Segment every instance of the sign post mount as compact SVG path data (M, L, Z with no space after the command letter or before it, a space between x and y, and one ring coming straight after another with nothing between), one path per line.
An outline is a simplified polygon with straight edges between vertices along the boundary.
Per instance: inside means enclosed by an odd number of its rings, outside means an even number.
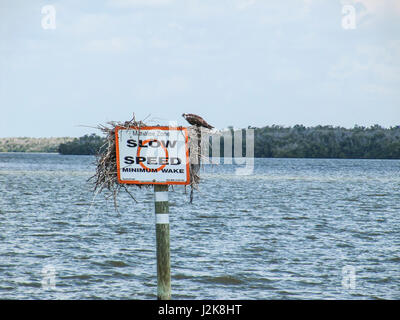
M115 131L117 170L118 182L126 184L154 184L154 197L156 224L157 280L157 298L162 301L171 299L170 252L168 185L186 185L190 183L188 138L187 129L182 127L157 127L116 127Z

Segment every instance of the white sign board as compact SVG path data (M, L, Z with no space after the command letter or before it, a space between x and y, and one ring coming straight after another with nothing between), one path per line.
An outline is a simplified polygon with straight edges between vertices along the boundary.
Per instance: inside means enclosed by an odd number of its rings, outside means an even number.
M116 147L118 178L119 183L135 184L190 184L189 165L188 136L186 128L178 127L143 127L139 128L133 127L128 129L126 128L116 127Z

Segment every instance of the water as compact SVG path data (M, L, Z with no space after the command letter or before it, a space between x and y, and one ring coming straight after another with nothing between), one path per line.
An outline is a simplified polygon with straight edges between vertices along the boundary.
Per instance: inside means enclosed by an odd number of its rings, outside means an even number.
M400 299L400 160L256 159L254 174L246 176L235 175L234 167L230 165L208 167L202 173L203 180L192 206L182 187L176 187L170 193L170 204L172 294L174 299ZM128 195L123 193L119 197L120 216L115 212L112 200L99 195L94 199L88 179L94 172L94 158L89 156L64 156L53 154L18 154L2 153L0 159L0 299L156 299L155 227L152 189L132 191L139 203L134 203ZM55 277L50 276L53 269Z

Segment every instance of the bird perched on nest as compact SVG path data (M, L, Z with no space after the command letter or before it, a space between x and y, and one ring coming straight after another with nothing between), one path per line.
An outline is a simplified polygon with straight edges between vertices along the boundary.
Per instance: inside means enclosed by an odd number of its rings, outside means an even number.
M191 176L191 181L190 204L193 200L193 192L195 187L200 179L200 178L197 174L200 168L201 160L201 140L202 132L201 127L204 127L208 129L213 129L214 127L209 124L201 117L197 115L193 114L187 114L183 113L182 116L190 124L194 126L195 132L197 132L197 146L193 145L194 146L189 147L189 153L194 155L193 159L191 158L190 168Z
M182 115L185 119L185 120L189 122L189 124L200 127L204 127L209 129L213 129L214 127L210 125L201 117L197 115L193 114L187 114L183 113Z

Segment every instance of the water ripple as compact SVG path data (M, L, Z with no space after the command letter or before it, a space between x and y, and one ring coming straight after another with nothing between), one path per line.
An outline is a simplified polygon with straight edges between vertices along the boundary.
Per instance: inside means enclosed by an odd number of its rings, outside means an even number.
M254 174L247 176L235 176L234 166L206 167L202 173L202 183L192 205L188 204L188 196L180 186L170 192L171 262L173 298L181 299L400 299L399 253L400 245L400 161L312 159L256 159ZM113 202L100 195L93 201L92 187L86 181L94 173L93 156L63 156L52 154L0 154L0 292L3 299L156 299L156 262L154 214L152 191L134 190L133 195L141 201L135 205L128 195L122 193L119 198L120 216L114 211ZM343 266L354 270L356 277L355 289L343 287ZM55 272L55 290L49 290L42 286L48 270Z

